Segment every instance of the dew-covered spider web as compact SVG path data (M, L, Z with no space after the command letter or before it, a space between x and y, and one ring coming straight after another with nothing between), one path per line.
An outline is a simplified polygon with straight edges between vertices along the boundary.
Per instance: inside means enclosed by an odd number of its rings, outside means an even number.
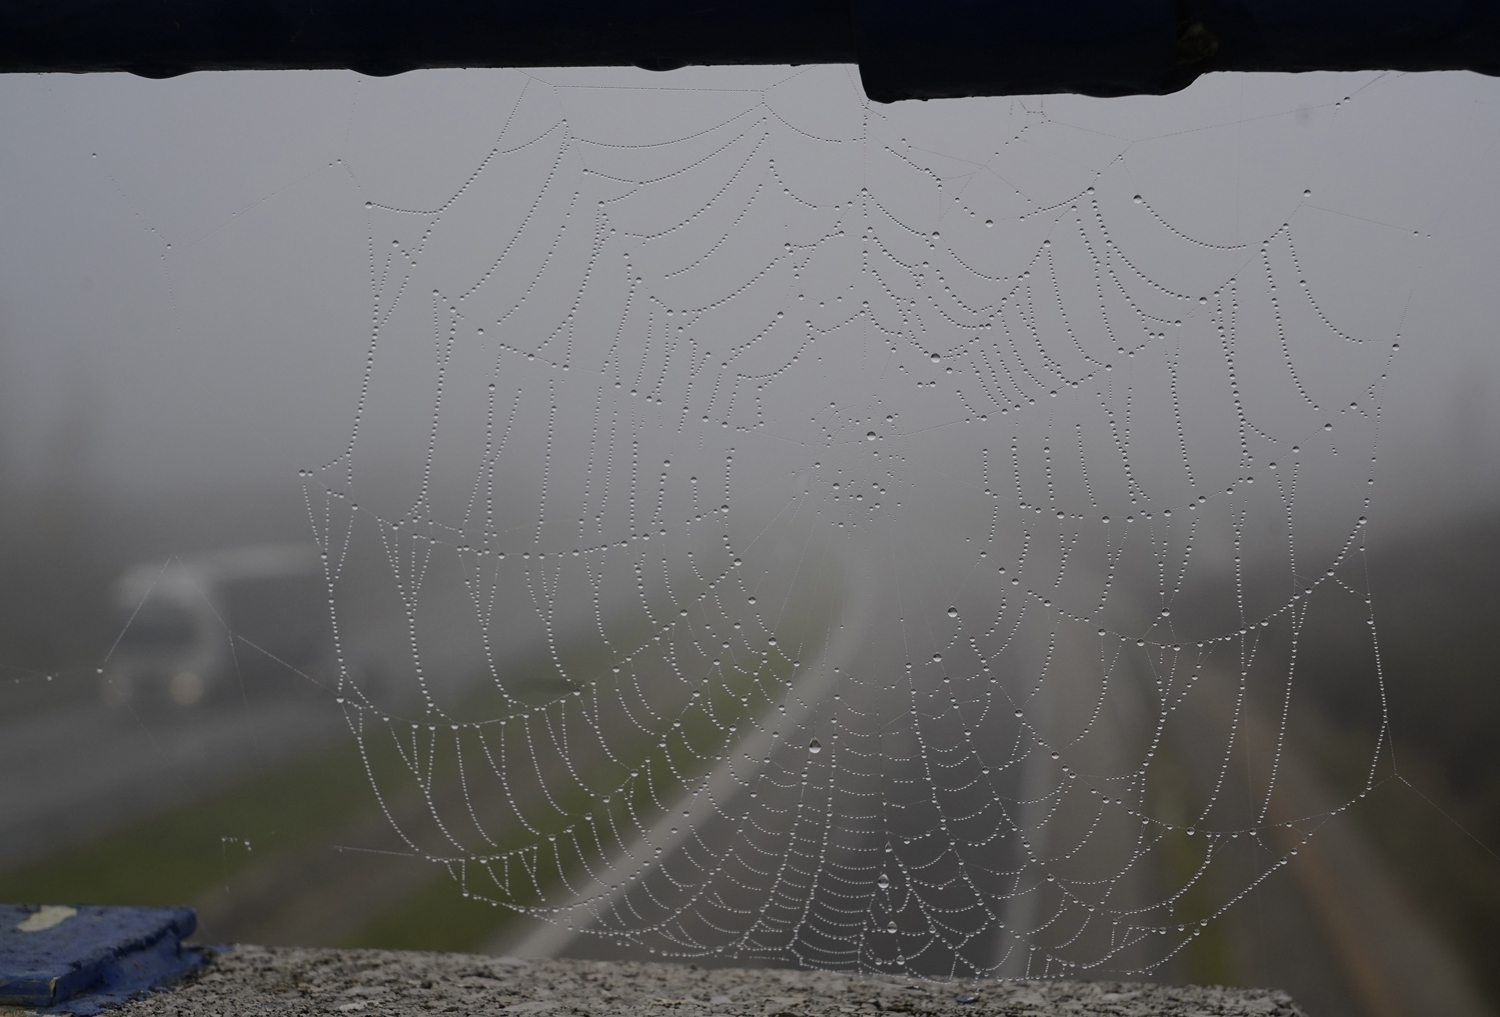
M1328 139L1377 79L1332 79L1326 101L1281 101L1227 125L1185 99L1100 100L1061 97L871 106L848 68L759 74L752 87L723 87L706 71L623 88L619 75L506 76L498 128L435 198L419 200L351 173L368 229L368 350L343 454L303 473L334 606L377 603L406 660L379 683L344 678L339 695L388 816L412 854L444 869L472 906L539 918L546 949L973 977L1156 972L1279 871L1328 814L1298 811L1292 744L1300 709L1298 644L1306 625L1357 624L1372 698L1382 694L1361 543L1373 494L1383 380L1398 350L1412 231L1323 211ZM1148 102L1181 102L1182 129L1144 134ZM1366 733L1373 776L1385 727Z

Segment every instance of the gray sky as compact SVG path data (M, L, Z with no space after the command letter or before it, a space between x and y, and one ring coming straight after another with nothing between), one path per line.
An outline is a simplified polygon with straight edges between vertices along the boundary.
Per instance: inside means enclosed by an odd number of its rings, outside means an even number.
M1293 545L1333 556L1366 510L1388 532L1493 498L1497 476L1483 451L1500 438L1493 328L1500 216L1489 172L1499 134L1493 81L1472 74L1207 76L1179 95L1105 100L1067 96L867 105L852 67L731 69L420 72L383 80L329 73L5 78L0 329L7 456L21 487L47 474L62 431L83 435L83 484L96 503L166 504L228 492L294 518L303 500L298 471L389 518L416 509L454 542L569 551L733 501L733 551L752 548L767 521L846 507L850 484L876 485L896 541L916 540L940 519L949 536L1017 547L1033 507L1103 517L1236 488L1220 517L1195 538L1192 570L1229 567L1236 537L1288 554L1285 497L1264 466L1299 446ZM489 453L503 444L493 510L473 500ZM999 523L978 491L1004 483L1004 513ZM1255 491L1251 523L1233 523L1230 502ZM1072 553L1103 574L1104 546ZM242 539L227 516L218 543ZM1365 485L1373 450L1380 485Z
M691 69L660 76L632 70L422 72L379 81L342 73L192 75L163 82L121 76L4 78L1 218L7 238L0 280L0 341L5 363L5 427L19 457L34 468L58 416L87 411L94 439L92 461L100 488L147 495L233 482L276 483L337 451L349 430L371 299L366 242L397 224L366 220L363 202L429 209L452 197L494 144L523 88L522 123L541 125L567 117L574 136L618 146L677 139L744 114L748 123L769 110L776 125L762 147L809 199L847 197L862 176L894 211L936 225L944 214L927 180L908 180L873 152L889 145L946 180L949 190L1002 217L1059 200L1095 179L1116 190L1146 192L1161 217L1189 234L1222 243L1256 242L1292 215L1328 309L1357 330L1388 337L1399 325L1408 340L1386 400L1387 499L1404 510L1440 509L1428 492L1441 475L1459 492L1495 479L1474 455L1495 434L1493 308L1497 202L1489 182L1496 137L1495 83L1474 75L1208 76L1175 97L1098 100L1067 96L914 104L865 110L852 69ZM461 209L501 230L525 211L537 179L509 179ZM1158 234L1134 247L1148 273L1191 279L1194 262ZM450 216L443 265L425 265L435 278L460 279L466 250ZM584 145L588 165L635 174L639 153ZM638 200L628 212L645 223L672 203ZM1007 258L1029 257L1030 244L1012 243ZM683 186L721 180L712 167Z

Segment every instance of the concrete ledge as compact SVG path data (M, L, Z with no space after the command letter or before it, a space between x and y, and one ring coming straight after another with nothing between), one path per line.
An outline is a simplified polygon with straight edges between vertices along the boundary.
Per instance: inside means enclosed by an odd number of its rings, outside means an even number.
M121 1017L293 1017L395 1017L449 1013L475 1017L500 1014L658 1017L817 1017L895 1012L923 1017L1007 1017L1025 1015L1110 1014L1120 1017L1301 1016L1286 993L1263 990L1102 982L1043 981L943 983L888 976L846 976L837 973L560 960L529 961L480 955L242 946L216 953L206 966L173 989L137 999L115 1012Z

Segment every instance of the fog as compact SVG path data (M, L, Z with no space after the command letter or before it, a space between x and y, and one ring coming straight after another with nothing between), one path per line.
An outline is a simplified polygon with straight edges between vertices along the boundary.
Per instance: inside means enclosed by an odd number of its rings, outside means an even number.
M797 829L771 817L797 781L785 754L837 729L866 754L826 769L818 814L861 833L809 870L873 884L877 855L901 833L910 872L975 862L1027 875L1071 835L1086 843L1063 880L1109 880L1120 915L1196 907L1231 930L1223 969L1201 942L1177 957L1098 925L1059 946L1042 919L1072 901L977 878L969 898L910 890L904 911L877 898L870 928L971 907L952 935L840 953L852 933L838 917L773 919L726 954L696 904L674 905L648 867L598 879L609 903L499 897L505 908L593 923L625 955L647 942L620 902L637 877L674 924L666 940L726 960L905 966L931 974L1076 974L1079 964L1179 978L1278 979L1324 1013L1359 1013L1370 990L1332 960L1282 965L1265 944L1306 921L1295 898L1262 901L1259 927L1223 917L1266 867L1226 849L1213 904L1177 903L1170 844L1156 875L1129 874L1134 823L1088 828L1076 806L1034 804L1097 771L1175 835L1194 813L1156 785L1163 766L1207 829L1281 836L1278 816L1332 815L1370 785L1359 766L1391 767L1382 681L1366 622L1450 533L1474 531L1472 569L1447 585L1461 604L1485 582L1500 430L1496 83L1473 74L1208 75L1177 95L1104 100L1059 96L869 105L853 68L417 72L379 80L340 72L0 79L0 469L7 568L0 653L17 717L93 710L121 621L110 613L110 583L127 565L258 543L316 543L324 554L340 649L287 700L260 708L263 757L139 805L134 820L165 814L353 731L365 752L383 724L528 716L515 674L535 672L643 716L675 717L730 651L762 660L765 706L788 708L753 775L729 770L727 750L705 749L703 774L676 774L671 793L711 788L719 813L691 820L702 843L724 852L750 821L791 859ZM211 917L245 938L540 950L540 933L475 926L468 939L409 941L389 933L403 900L370 900L360 926L255 924L227 885ZM431 861L498 857L509 828L466 783L460 797L489 846L429 830L398 845ZM635 774L588 777L589 744L615 738L597 713L572 761L530 762L542 791L562 775L623 798ZM32 865L130 822L128 808L14 849ZM966 857L945 808L1010 833ZM1413 757L1442 769L1441 725L1420 709ZM1243 803L1214 786L1215 752L1236 757ZM1457 922L1432 933L1463 958L1486 948ZM1365 546L1405 564L1371 595ZM636 836L681 860L690 849L643 819ZM1289 707L1299 644L1322 663ZM1297 745L1287 798L1274 791L1284 738ZM753 806L740 793L775 770L786 778ZM506 699L472 705L487 676ZM149 731L168 722L143 714L120 729ZM976 793L980 762L1006 772ZM943 720L963 699L982 719ZM1145 763L1176 737L1172 763Z
M436 207L456 192L493 144L527 75L480 71L419 73L378 80L333 73L200 75L162 83L120 77L17 77L6 80L4 330L7 457L31 484L40 480L60 430L81 429L88 487L119 497L164 501L230 485L293 492L296 467L333 458L346 436L359 378L369 297L364 199L410 208ZM1305 218L1336 236L1319 267L1342 312L1365 312L1387 329L1402 319L1410 344L1386 398L1387 463L1397 477L1422 480L1384 490L1386 524L1457 509L1487 495L1493 475L1475 468L1473 453L1494 434L1492 299L1484 282L1494 258L1496 204L1486 170L1493 139L1488 80L1464 74L1375 78L1316 75L1279 78L1211 77L1177 96L1102 101L1060 95L1034 100L972 100L882 110L882 130L942 156L947 174L968 175L1027 101L1072 130L1065 149L1077 179L1013 180L1039 203L1105 168L1100 158L1115 151L1167 219L1231 243L1259 239L1286 215L1291 196L1312 187L1325 219ZM603 125L612 140L677 137L694 115L706 126L733 102L680 110L657 92L618 93L570 87L549 99L588 137ZM809 71L774 95L812 126L855 137L861 106L847 71ZM783 71L686 70L666 78L633 71L553 72L544 81L560 85L759 88L775 83ZM1335 231L1337 217L1423 234L1424 243L1388 251ZM823 175L831 194L858 157L804 170ZM1440 477L1447 496L1414 496ZM1332 105L1347 92L1361 93L1346 109ZM1373 292L1360 284L1377 276L1389 284Z

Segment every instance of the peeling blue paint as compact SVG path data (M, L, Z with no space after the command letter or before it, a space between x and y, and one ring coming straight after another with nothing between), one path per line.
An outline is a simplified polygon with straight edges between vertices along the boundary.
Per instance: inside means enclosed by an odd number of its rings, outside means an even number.
M30 1006L44 1013L92 1015L178 978L202 964L202 951L181 945L196 927L196 916L190 908L105 907L81 905L74 908L43 908L33 905L0 905L0 1004Z

